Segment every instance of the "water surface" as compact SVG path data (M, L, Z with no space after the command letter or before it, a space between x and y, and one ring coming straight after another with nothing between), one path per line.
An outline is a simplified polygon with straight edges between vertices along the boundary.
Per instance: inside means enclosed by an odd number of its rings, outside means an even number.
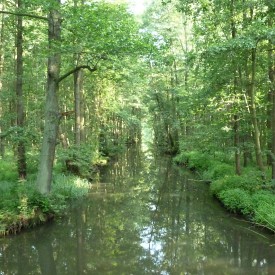
M275 274L275 236L261 231L248 223L228 214L210 195L207 185L199 181L189 172L173 165L170 158L156 158L145 156L137 150L129 150L125 155L113 161L101 173L99 183L93 183L89 197L81 201L73 203L65 217L35 229L23 232L19 235L0 239L0 274L119 274L176 274Z

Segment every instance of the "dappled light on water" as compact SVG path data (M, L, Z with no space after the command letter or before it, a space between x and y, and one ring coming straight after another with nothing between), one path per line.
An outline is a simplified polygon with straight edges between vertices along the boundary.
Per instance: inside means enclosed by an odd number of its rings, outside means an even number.
M122 156L112 160L109 166L101 169L99 182L92 182L89 196L81 201L73 202L64 217L53 222L32 230L27 231L17 236L0 239L0 274L188 274L275 274L275 239L273 235L262 232L248 223L226 213L217 202L213 200L205 183L195 180L193 174L174 166L170 158L147 158L137 149L130 149Z

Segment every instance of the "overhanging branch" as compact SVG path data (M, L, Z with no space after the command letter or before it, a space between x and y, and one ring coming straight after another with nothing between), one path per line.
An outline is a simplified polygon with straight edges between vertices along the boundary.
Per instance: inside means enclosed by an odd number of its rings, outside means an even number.
M72 74L80 70L81 69L87 69L91 72L93 72L97 70L97 67L96 66L94 67L93 68L87 65L81 65L83 66L78 66L73 69L62 76L58 79L58 83L60 82Z
M6 11L0 11L0 14L6 14L13 15L17 16L28 17L36 19L45 20L47 21L49 19L46 17L41 16L30 14L25 13L21 13Z

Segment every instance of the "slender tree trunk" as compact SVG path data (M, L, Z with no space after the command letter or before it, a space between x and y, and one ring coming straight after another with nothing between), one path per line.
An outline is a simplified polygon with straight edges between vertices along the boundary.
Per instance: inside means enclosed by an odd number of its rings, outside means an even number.
M270 89L267 95L267 112L266 110L267 118L266 124L267 132L267 147L268 151L266 156L267 160L267 162L266 162L268 166L272 166L272 138L269 137L272 137L272 122L273 104L273 95L271 89Z
M17 16L17 26L16 49L17 57L16 64L16 89L17 121L17 125L18 129L17 133L19 137L19 140L17 146L17 152L18 174L20 179L25 179L27 172L26 157L25 144L22 138L20 137L24 132L23 128L24 128L25 115L24 113L23 90L23 80L22 82L23 76L23 21L21 16ZM17 0L18 9L22 8L22 0Z
M83 70L79 70L74 73L74 89L75 109L75 144L79 147L81 143L84 139L84 121L83 100Z
M56 8L55 8L50 11L48 18L48 25L49 31L48 36L50 53L51 55L48 59L48 74L46 98L45 115L45 122L42 145L39 167L39 170L37 178L37 188L40 193L44 194L48 194L51 189L52 173L55 154L56 143L60 116L59 112L57 95L59 87L59 81L61 57L59 50L55 48L59 45L61 38L61 18L60 14ZM55 0L56 6L60 6L60 0Z
M83 70L80 69L74 73L74 85L75 113L75 145L80 146L81 142L84 141L84 111L83 104L84 106L83 99L84 101L83 90ZM84 6L84 1L82 0L74 0L74 7L78 7L79 4ZM80 55L79 54L75 54L74 58L76 63L77 67L80 59ZM77 43L77 41L74 42Z
M233 119L234 121L234 127L233 125L234 131L234 138L235 156L235 172L237 175L241 175L241 158L240 145L239 128L239 119L238 115L234 115Z
M241 161L240 146L239 127L239 117L236 110L233 116L233 123L234 137L235 157L235 171L237 175L241 175ZM235 0L231 0L231 33L232 39L235 39L237 34L236 26L234 18ZM233 86L235 98L235 103L233 104L236 104L238 98L237 93L237 88L238 84L237 77L237 68L234 68L234 88Z
M249 97L249 106L251 117L252 124L253 128L253 134L255 150L256 157L256 161L257 165L262 172L264 172L265 171L263 162L262 157L261 145L260 138L260 133L258 125L257 115L255 99L255 84L256 64L256 47L251 50L251 78L247 86L247 93Z
M270 83L270 92L272 96L272 104L271 121L272 127L271 125L272 133L272 145L271 149L272 163L272 179L275 179L275 60L274 49L271 47L275 46L270 42L270 49L268 53L268 59L269 63L268 68L268 72Z
M4 44L3 46L4 40L4 14L1 14L1 18L0 35L0 95L2 91L2 86L3 84L1 80L1 77L3 73L4 63ZM3 124L2 116L3 118L3 110L2 103L0 100L0 157L2 157L3 158L5 154L4 137L2 137L3 127L2 122ZM4 10L4 0L3 3L0 4L0 9L3 10Z

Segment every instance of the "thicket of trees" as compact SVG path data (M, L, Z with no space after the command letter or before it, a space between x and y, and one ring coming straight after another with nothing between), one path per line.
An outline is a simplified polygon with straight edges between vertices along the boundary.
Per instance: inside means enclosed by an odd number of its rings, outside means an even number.
M62 161L70 171L79 174L85 174L100 155L113 154L122 144L140 141L141 132L140 121L142 110L138 90L143 91L141 78L142 74L140 56L150 51L150 38L141 34L134 16L129 13L126 6L106 2L84 1L77 0L60 2L60 0L42 1L8 1L2 0L0 4L1 25L0 30L0 152L3 159L12 151L17 158L19 178L26 179L29 163L36 161L38 166L37 187L42 194L50 193L53 167L55 161ZM40 154L39 160L35 158Z
M171 154L194 150L214 155L219 151L235 157L235 174L241 174L243 167L254 161L265 178L267 165L272 167L272 178L275 179L275 116L274 51L275 36L274 27L275 5L272 0L231 0L226 2L218 0L204 0L188 1L174 0L166 1L152 0L143 18L143 25L139 26L125 6L104 2L74 0L62 2L56 0L46 1L7 1L1 0L0 55L0 152L3 159L6 151L13 151L18 158L18 173L20 178L26 178L29 162L41 151L38 167L37 186L41 193L48 193L50 189L53 163L61 159L72 172L79 173L101 154L111 154L122 144L141 141L141 121L146 118L146 122L153 130L155 143L161 151Z
M274 27L275 7L274 1L231 0L226 2L217 0L179 1L181 0L161 1L152 1L152 3L145 16L145 29L154 30L154 35L158 38L159 54L151 58L151 73L149 86L150 108L153 114L152 119L156 142L166 151L173 152L197 150L214 156L219 150L228 155L235 154L235 174L242 174L242 167L254 161L265 177L267 165L272 167L272 178L275 179L275 85L274 81L275 73L274 63L275 37Z

